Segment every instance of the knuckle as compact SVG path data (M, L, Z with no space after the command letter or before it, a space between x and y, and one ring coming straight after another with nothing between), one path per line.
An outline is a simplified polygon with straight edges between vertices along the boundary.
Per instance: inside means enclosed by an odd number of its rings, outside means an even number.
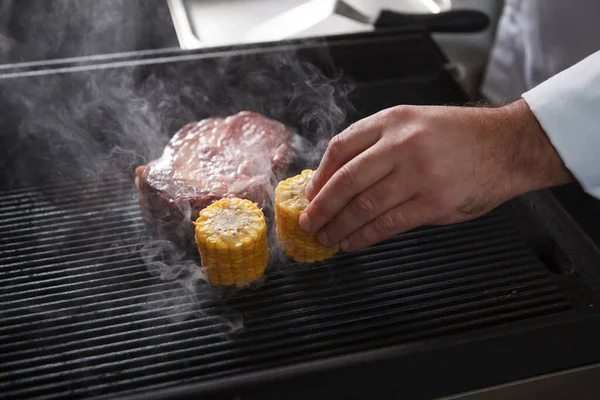
M418 148L422 147L427 145L428 137L428 131L424 127L418 126L414 126L410 131L405 137L404 140L407 146Z
M353 131L359 128L359 121L355 121L348 126L347 130L349 131Z
M390 137L392 138L388 138L388 140L386 143L386 147L392 151L392 152L397 153L402 151L409 150L409 144L411 144L404 139L406 138L398 137Z
M345 142L344 136L342 134L338 134L331 139L328 145L327 152L331 155L332 159L336 160L335 159L341 152L344 146Z
M322 201L312 201L309 206L311 215L313 218L316 217L322 218L322 217L326 216L326 206L324 206Z
M394 231L397 225L398 217L391 214L385 214L378 217L375 222L375 226L377 230L386 234Z
M365 194L359 194L355 199L352 204L353 210L355 214L362 215L371 215L375 210L375 206L373 201Z
M338 174L338 182L343 188L348 189L353 188L356 182L356 170L352 167L350 165L346 164L339 169Z
M325 182L325 178L324 173L320 165L319 168L318 168L314 171L309 183L308 182L307 187L311 187L315 192L315 189L321 189Z
M410 113L414 108L414 106L405 104L401 104L399 105L394 106L396 107L392 107L393 112L397 115L406 115Z
M395 118L396 114L395 106L390 108L387 108L380 111L376 114L379 121L380 119L387 120L393 118Z
M315 187L319 185L321 180L321 173L319 169L317 168L318 169L314 170L313 174L310 180L310 186L311 186Z
M391 134L386 138L388 147L395 151L400 151L409 152L413 155L419 157L427 154L426 150L428 145L427 140L427 134L421 127L414 127L399 135L395 133Z
M405 116L410 108L410 106L406 105L399 105L391 107L385 109L380 112L382 117L387 118L396 118L398 117Z

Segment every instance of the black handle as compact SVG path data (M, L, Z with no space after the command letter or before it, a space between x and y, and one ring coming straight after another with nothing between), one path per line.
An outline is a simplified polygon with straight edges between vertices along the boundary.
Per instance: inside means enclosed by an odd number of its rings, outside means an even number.
M423 27L430 32L466 33L479 32L487 29L490 24L490 19L485 13L475 10L453 10L442 12L435 14L412 14L402 13L386 10L382 10L374 24L375 28L390 27L397 27L414 25L418 25Z

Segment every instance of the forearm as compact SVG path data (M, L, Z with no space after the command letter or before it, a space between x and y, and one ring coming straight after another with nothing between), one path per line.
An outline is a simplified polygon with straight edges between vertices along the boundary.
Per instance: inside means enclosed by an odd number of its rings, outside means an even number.
M499 115L498 127L503 142L498 145L506 154L506 160L509 170L506 178L512 181L510 187L513 192L509 193L509 197L519 195L527 192L565 184L575 180L568 170L540 124L526 102L522 99L498 109Z

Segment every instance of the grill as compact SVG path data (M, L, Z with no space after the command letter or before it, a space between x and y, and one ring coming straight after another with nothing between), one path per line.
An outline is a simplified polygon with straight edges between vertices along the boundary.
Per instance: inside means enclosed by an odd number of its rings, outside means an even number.
M139 255L139 242L144 242L143 227L137 204L129 195L107 202L104 193L115 189L109 186L92 189L68 186L52 188L52 194L67 193L57 204L42 193L31 190L6 193L0 198L2 225L2 301L1 358L5 394L41 398L59 398L74 394L87 395L131 390L141 385L148 389L282 366L303 361L461 332L570 310L572 306L551 278L550 273L500 213L458 226L425 229L396 237L353 256L343 255L317 266L300 267L282 264L263 286L235 294L224 301L230 310L220 314L218 302L202 302L202 311L173 285L150 275ZM243 315L243 329L236 333L226 319L233 308ZM212 312L216 316L197 316L197 311Z
M477 220L453 226L421 228L398 236L356 254L338 256L317 265L302 266L284 262L271 263L264 283L242 291L214 291L201 282L192 285L185 267L162 270L142 257L152 239L141 219L132 180L118 176L86 182L68 180L10 188L0 192L0 393L6 398L44 399L130 396L142 398L175 398L193 394L253 398L372 398L380 388L383 394L411 394L411 398L428 398L577 365L600 358L590 345L599 326L594 307L596 295L593 267L598 255L579 232L572 243L562 239L576 228L548 199L534 202L536 208L528 207L525 200L515 201ZM402 92L408 98L422 87L412 103L436 103L442 100L435 88L447 88L445 103L461 100L452 93L461 93L444 71L422 78L408 74L393 85L413 89ZM399 99L382 81L369 84L362 80L360 94L372 93L371 109ZM359 35L354 43L346 37L331 40L332 54L340 56L339 45L352 51L360 45L388 54ZM384 32L373 36L381 44L407 37ZM560 234L544 231L538 220L553 221ZM436 379L437 385L418 384L418 379ZM353 62L354 77L364 74ZM366 104L358 112L372 112Z

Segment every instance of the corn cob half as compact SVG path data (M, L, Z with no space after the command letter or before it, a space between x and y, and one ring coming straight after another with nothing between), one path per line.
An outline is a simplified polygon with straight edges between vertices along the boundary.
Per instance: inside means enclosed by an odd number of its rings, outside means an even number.
M211 284L215 286L230 286L235 284L238 288L245 286L263 275L268 263L268 255L267 228L264 215L255 203L245 199L235 198L226 198L217 201L201 211L195 223L195 236L201 257L203 269Z
M305 188L312 178L313 174L313 170L304 170L300 174L280 182L276 188L275 195L276 226L278 238L283 248L285 255L295 261L300 262L310 263L323 260L332 256L338 251L338 245L326 247L319 244L315 233L308 234L299 227L299 217L309 202L305 195Z

